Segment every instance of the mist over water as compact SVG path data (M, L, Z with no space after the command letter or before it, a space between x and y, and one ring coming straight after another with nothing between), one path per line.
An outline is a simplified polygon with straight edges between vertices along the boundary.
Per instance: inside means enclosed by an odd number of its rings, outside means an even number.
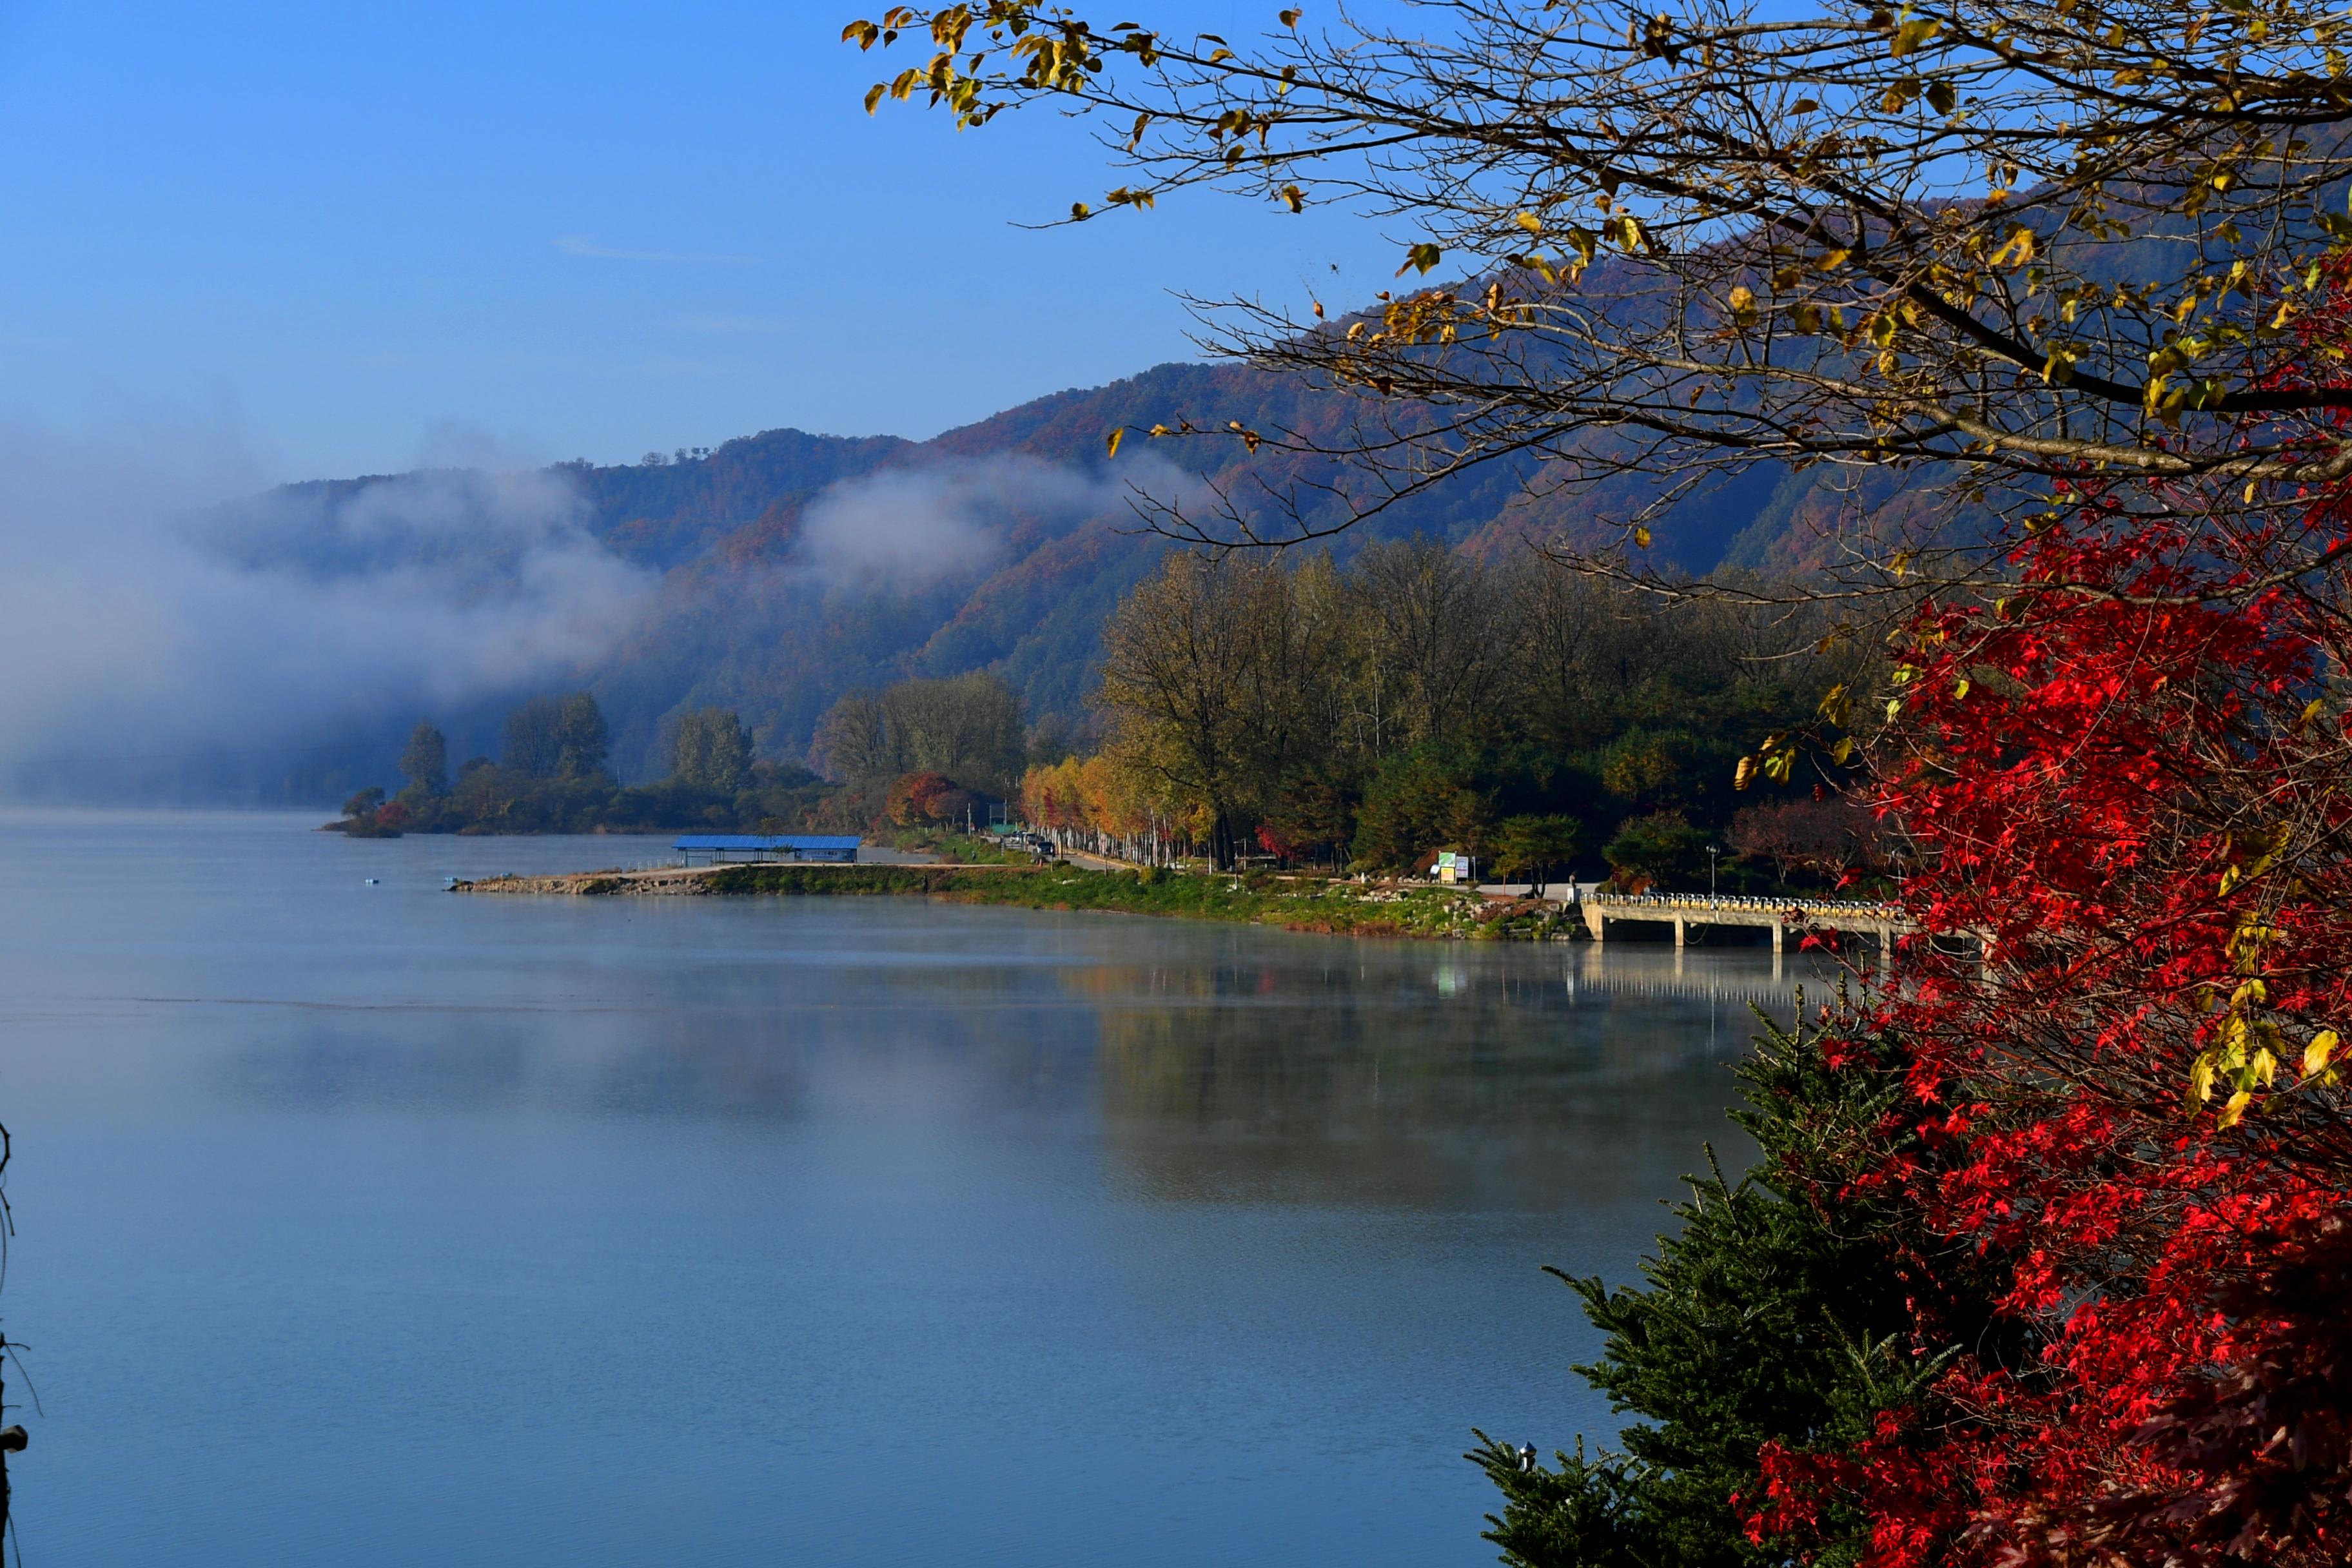
M386 731L418 713L563 675L603 655L638 623L654 579L609 553L587 531L582 501L562 472L427 471L363 485L268 491L262 445L228 415L150 407L119 412L74 427L0 410L0 784L16 794L102 797L230 789L284 773L290 762L353 731Z
M414 472L273 487L268 444L227 410L160 405L107 410L74 425L0 410L0 799L263 804L336 800L360 783L394 785L399 742L420 716L441 722L461 754L495 750L499 715L522 697L594 686L613 701L616 762L629 778L657 775L662 719L680 703L736 702L767 720L783 753L796 757L814 715L847 687L891 679L908 657L960 669L990 662L1052 605L992 608L978 637L924 646L988 574L1086 528L1135 528L1137 497L1184 500L1198 482L1149 451L1101 467L1062 466L1016 455L945 457L835 482L809 500L789 531L755 552L669 574L615 550L604 535L629 533L636 510L721 506L684 483L648 501L621 476L530 465L515 447L452 425L428 432ZM723 502L739 509L768 504L749 492Z

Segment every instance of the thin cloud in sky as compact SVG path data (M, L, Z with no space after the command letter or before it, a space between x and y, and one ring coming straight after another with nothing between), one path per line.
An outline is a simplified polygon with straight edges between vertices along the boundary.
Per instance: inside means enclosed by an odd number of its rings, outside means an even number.
M604 246L585 236L561 236L553 241L555 247L567 254L594 258L667 263L739 265L751 264L753 258L739 255L635 250Z

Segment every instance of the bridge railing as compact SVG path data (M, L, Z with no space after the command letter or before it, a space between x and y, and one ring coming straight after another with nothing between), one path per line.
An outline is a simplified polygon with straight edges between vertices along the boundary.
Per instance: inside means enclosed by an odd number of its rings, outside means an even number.
M1727 895L1594 893L1585 901L1599 906L1696 911L1722 910L1773 911L1902 921L1908 918L1897 905L1865 901L1810 899L1789 899L1753 895Z

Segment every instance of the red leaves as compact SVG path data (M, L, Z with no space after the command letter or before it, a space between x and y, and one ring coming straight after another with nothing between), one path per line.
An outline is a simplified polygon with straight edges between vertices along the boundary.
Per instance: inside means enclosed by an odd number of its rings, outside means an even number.
M1927 1407L1891 1415L1869 1442L1848 1455L1769 1453L1751 1524L1760 1539L1820 1524L1825 1509L1861 1510L1870 1521L1869 1563L2329 1563L2352 1559L2352 1119L2332 1075L2298 1076L2305 1043L2324 1028L2352 1028L2352 754L2325 679L2352 667L2352 587L2333 568L2282 576L2278 562L2321 558L2346 541L2346 500L2331 494L2298 519L2146 519L2084 493L2080 512L2021 542L2003 604L1929 604L1910 626L1900 732L1906 765L1883 777L1874 806L1907 827L1924 866L1905 894L1928 929L1985 937L1991 959L1914 949L1911 983L1868 1022L1895 1031L1912 1049L1918 1149L1864 1178L1877 1193L1902 1193L2000 1267L2000 1308L2039 1350L2005 1358L1959 1345Z

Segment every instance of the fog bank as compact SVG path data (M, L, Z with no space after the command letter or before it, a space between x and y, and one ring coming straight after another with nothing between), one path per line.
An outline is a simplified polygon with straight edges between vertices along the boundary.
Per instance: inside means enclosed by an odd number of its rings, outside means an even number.
M262 444L230 416L152 406L70 426L0 407L0 784L14 794L124 798L266 786L343 735L567 676L604 654L639 621L653 580L608 553L585 530L580 500L562 472L434 471L380 481L269 490Z

